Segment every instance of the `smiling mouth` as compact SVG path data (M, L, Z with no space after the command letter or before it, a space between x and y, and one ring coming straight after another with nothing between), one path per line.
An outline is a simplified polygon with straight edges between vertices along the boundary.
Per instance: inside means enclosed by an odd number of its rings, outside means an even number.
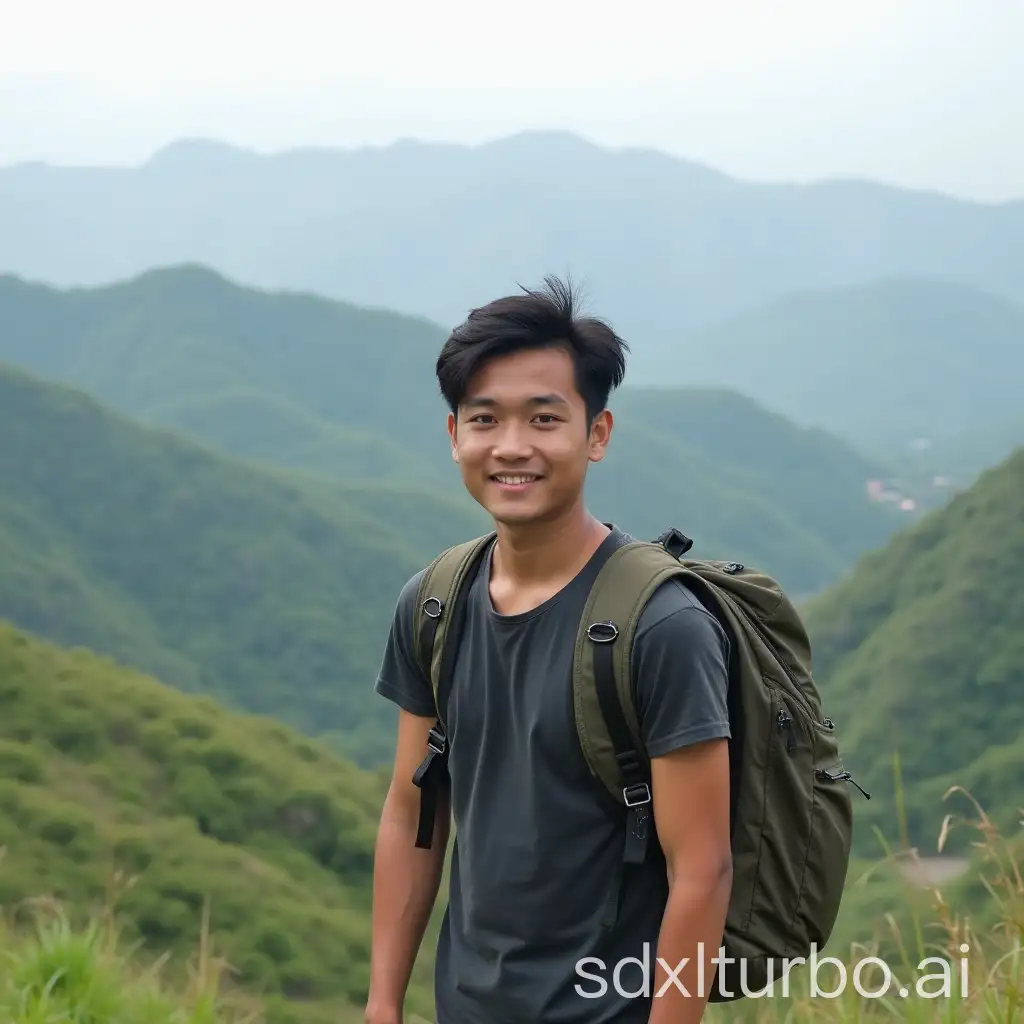
M491 475L491 480L504 487L523 487L541 480L540 476L532 474L519 474L503 473Z

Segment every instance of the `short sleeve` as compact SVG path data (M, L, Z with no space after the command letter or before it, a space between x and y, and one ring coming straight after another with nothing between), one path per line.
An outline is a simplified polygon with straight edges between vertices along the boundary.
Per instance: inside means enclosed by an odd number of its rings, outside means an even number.
M671 579L657 590L642 613L634 640L632 659L634 696L642 735L649 757L658 757L685 746L712 739L730 737L727 695L728 685L729 641L720 624L681 583Z
M396 604L374 690L406 711L419 716L434 716L435 708L431 683L420 667L415 654L415 603L422 571L414 576L404 585Z

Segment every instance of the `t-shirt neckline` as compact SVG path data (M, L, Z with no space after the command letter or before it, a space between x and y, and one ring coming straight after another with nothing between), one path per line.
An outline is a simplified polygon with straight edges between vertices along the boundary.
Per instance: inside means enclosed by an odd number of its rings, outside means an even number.
M623 531L613 524L604 523L611 530L580 571L557 592L535 607L526 611L512 614L502 614L494 608L489 589L492 561L496 538L489 543L476 583L483 588L482 598L491 621L504 625L519 624L544 613L559 603L578 588L583 586L590 587L607 558L626 539Z

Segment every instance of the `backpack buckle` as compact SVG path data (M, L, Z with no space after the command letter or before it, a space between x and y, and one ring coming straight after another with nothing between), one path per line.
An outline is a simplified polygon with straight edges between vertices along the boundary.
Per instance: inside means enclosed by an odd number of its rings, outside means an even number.
M652 799L649 787L646 782L643 782L624 787L622 791L626 807L633 807L651 803Z
M435 725L430 728L428 735L428 748L440 756L444 755L446 748L446 735Z
M662 546L674 557L678 559L693 547L693 540L682 533L674 527L668 529L658 537L655 543Z
M587 630L587 637L592 641L596 643L606 643L614 641L617 637L619 632L617 627L612 621L599 621L591 624Z

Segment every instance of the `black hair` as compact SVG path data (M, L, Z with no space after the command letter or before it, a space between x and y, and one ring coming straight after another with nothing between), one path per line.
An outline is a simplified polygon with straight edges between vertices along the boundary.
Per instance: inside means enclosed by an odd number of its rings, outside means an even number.
M576 386L586 405L589 423L606 407L610 392L621 384L625 371L625 353L630 348L603 319L578 314L578 299L571 286L550 275L544 278L545 288L537 290L523 288L523 294L502 297L471 311L467 319L451 332L436 362L436 375L443 398L455 415L473 376L488 359L529 348L562 347L568 351L575 365Z

